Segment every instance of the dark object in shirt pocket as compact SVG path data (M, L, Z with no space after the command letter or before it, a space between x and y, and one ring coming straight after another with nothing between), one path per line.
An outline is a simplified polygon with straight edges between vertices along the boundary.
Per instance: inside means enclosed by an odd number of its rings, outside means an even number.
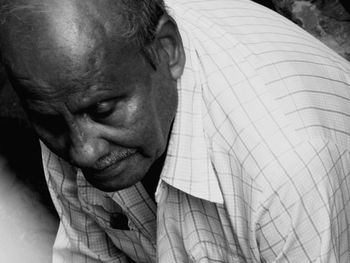
M110 227L114 229L125 230L130 230L129 226L128 225L128 217L121 213L114 213L110 215Z

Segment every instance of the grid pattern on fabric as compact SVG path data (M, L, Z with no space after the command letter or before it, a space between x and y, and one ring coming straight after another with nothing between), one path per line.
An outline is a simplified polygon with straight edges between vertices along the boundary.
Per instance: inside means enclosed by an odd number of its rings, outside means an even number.
M93 187L84 179L80 170L76 170L51 152L42 143L44 169L50 191L61 221L54 248L53 262L151 262L155 260L155 205L140 183L128 189L112 194L104 193ZM111 224L111 215L126 214L130 217L128 230L115 229ZM125 206L126 199L129 205Z
M93 218L83 211L80 201L77 194L76 173L72 168L58 158L52 153L42 144L42 150L44 170L48 185L53 201L61 220L57 236L54 247L54 251L53 262L127 262L126 256L116 248L109 239L105 232L100 229L96 224Z
M52 197L61 218L61 223L54 249L54 262L127 262L132 259L137 262L333 262L346 263L350 261L350 163L349 146L350 124L350 64L292 23L275 13L247 0L168 0L167 4L180 29L187 60L184 73L178 84L179 105L168 148L168 152L156 197L158 204L157 209L140 184L113 194L105 194L91 187L80 174L42 146L45 172ZM109 216L114 213L127 215L129 230L112 229Z

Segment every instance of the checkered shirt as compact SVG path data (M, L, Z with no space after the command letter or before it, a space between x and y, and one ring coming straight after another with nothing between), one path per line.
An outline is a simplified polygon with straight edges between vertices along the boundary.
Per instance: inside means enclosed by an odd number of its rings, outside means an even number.
M150 198L141 183L115 193L105 193L94 188L85 180L80 170L70 166L42 145L43 163L48 186L61 220L52 258L55 263L72 262L263 262L327 262L350 263L350 64L301 29L276 13L247 0L168 0L170 13L178 24L186 53L186 64L183 76L178 82L179 104L168 148L166 160L156 194L157 206ZM127 228L115 228L113 221L124 221Z

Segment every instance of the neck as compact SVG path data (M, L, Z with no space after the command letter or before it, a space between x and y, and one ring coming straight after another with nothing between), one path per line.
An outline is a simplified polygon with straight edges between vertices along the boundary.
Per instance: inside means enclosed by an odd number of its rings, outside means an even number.
M167 152L165 151L160 158L159 158L153 163L151 167L147 173L141 181L144 187L149 195L153 200L155 203L155 193L160 177L161 171L162 171L166 156Z

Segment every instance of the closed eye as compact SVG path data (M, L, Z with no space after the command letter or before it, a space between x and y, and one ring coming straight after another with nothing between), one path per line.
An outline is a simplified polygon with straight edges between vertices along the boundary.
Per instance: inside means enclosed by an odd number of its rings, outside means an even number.
M118 98L114 98L112 99L99 102L88 108L87 112L92 119L97 120L102 120L112 115L115 110Z

